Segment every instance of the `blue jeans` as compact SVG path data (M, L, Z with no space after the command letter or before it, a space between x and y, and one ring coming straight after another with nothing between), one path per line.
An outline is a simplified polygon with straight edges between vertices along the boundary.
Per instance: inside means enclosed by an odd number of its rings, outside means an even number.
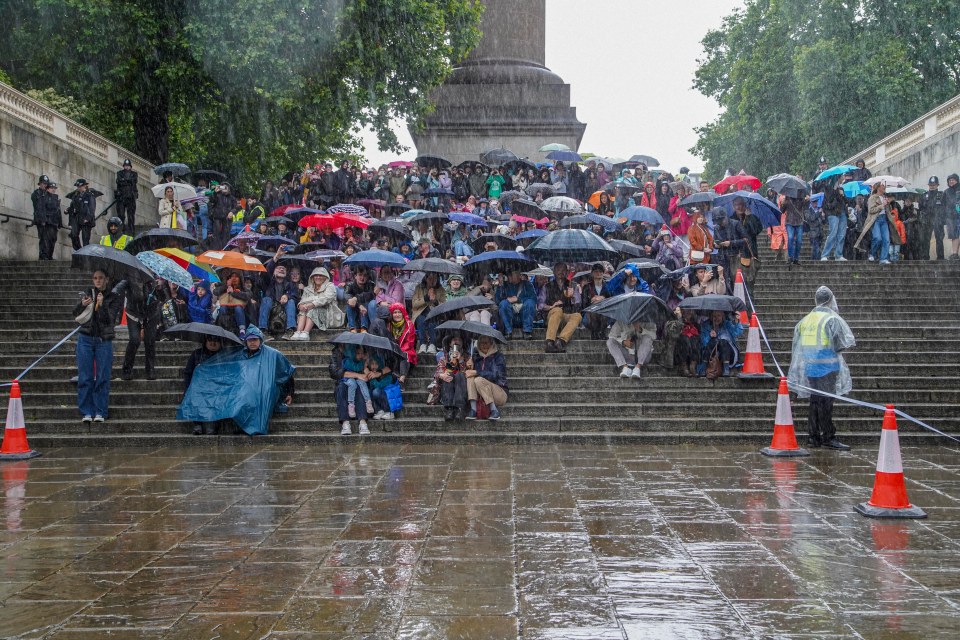
M210 218L209 220L207 205L203 205L198 208L197 214L195 217L195 223L198 237L201 241L206 238L210 229Z
M844 216L828 215L827 219L829 226L829 230L827 238L823 248L822 257L830 257L832 252L836 258L841 258L843 254L846 228L845 220Z
M77 391L78 395L78 410L84 415L108 417L108 409L113 357L113 345L112 341L79 334L76 350L76 357L78 373Z
M802 247L803 231L803 225L785 225L787 234L788 261L799 260L800 255L800 251Z
M346 305L346 321L347 329L369 328L369 314L364 314L359 311L360 307L359 302L356 308Z
M264 297L261 302L261 306L259 316L259 328L266 329L269 321L270 311L272 310L274 303L273 299L269 297ZM288 298L287 302L284 306L286 311L286 329L296 329L297 314L296 301L292 298Z
M815 235L810 233L811 257L812 260L819 260L821 256L822 235L819 232Z
M879 260L884 261L889 259L890 240L888 222L885 215L881 214L875 221L871 228L872 237L870 254L875 256L879 253Z
M414 323L417 334L421 344L436 345L436 341L437 337L436 332L436 326L434 322L428 322L426 319L426 312L418 316Z
M501 321L503 325L503 332L505 336L510 336L518 319L521 324L524 333L532 333L536 306L534 300L529 300L522 302L522 307L519 314L515 312L512 304L508 300L503 300L499 305L499 313Z
M359 390L364 402L369 401L371 398L367 382L352 378L345 378L343 379L347 389L347 400L349 404L354 404L357 390Z

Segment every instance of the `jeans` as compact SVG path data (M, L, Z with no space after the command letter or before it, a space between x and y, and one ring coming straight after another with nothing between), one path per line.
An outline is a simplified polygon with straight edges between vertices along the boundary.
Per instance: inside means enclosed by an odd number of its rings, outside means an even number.
M803 225L786 225L788 256L789 261L799 260L803 236Z
M78 395L78 410L83 415L108 417L108 409L113 357L113 342L109 340L79 334L76 350L76 357L78 373L77 391Z
M348 379L342 378L337 382L335 389L335 399L339 422L349 421L348 406L347 394L348 386L345 384ZM368 417L365 404L361 403L355 406L355 411L357 419L364 420Z
M818 228L816 235L812 233L809 235L811 248L811 260L820 260L821 255L822 236Z
M369 401L371 398L369 388L367 382L353 378L343 378L347 389L347 400L349 404L354 404L357 390L359 390L364 402Z
M346 321L347 329L369 328L369 314L364 314L359 311L360 307L358 302L358 306L352 307L346 304Z
M522 306L519 314L515 312L512 303L504 299L499 305L499 313L501 321L503 325L503 332L505 336L510 336L518 319L521 324L524 333L532 333L536 306L534 300L529 300L522 302Z
M196 234L199 240L205 240L210 231L210 220L204 208L200 212L195 218Z
M871 243L870 254L875 255L879 254L879 260L884 261L889 259L890 240L888 222L884 214L877 217L871 228L872 239Z
M266 329L268 325L270 313L273 307L274 303L273 299L265 296L262 300L259 316L259 328ZM285 305L286 315L286 329L296 329L296 324L297 314L296 301L289 297Z
M823 248L822 257L830 257L832 252L835 258L841 258L843 255L843 251L846 232L846 221L843 216L829 215L827 219L829 226L829 230L827 238Z
M437 342L436 326L434 322L428 322L426 319L426 313L422 313L414 322L418 338L421 344L427 344L436 346Z

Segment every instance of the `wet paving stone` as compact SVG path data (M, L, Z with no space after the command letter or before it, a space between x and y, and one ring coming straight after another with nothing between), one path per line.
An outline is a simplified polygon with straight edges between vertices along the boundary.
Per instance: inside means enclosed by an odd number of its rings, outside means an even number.
M872 451L817 455L805 460L769 460L744 447L360 445L300 448L251 445L233 449L55 450L25 464L0 498L0 636L62 640L117 638L180 640L198 638L542 640L797 638L955 639L960 620L960 452L939 445L904 450L909 497L931 515L927 521L872 521L852 512L853 505L869 498L875 461Z

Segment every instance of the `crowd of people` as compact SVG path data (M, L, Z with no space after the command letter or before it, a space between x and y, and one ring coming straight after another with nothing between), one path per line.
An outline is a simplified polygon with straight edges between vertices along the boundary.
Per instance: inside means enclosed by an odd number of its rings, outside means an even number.
M77 351L79 407L85 421L106 420L113 328L125 308L130 334L120 377L130 381L141 341L145 347L145 376L155 378L156 344L164 329L187 322L216 326L236 336L243 346L233 349L223 337L207 336L185 368L185 397L179 416L196 422L195 434L215 432L218 421L232 419L249 433L265 433L268 414L217 411L218 365L236 366L266 353L260 364L249 367L251 384L271 388L263 402L286 409L293 401L293 370L281 353L264 344L274 339L307 342L313 333L335 330L387 339L393 350L356 343L336 347L330 366L342 434L349 434L356 419L361 434L369 433L368 419L394 419L393 388L401 389L418 361L434 370L427 403L443 406L446 420L499 419L508 398L506 358L494 336L437 331L443 319L464 320L496 329L504 339L532 340L535 329L544 328L544 353L564 353L576 338L603 342L620 378L641 379L653 363L683 377L728 377L739 365L738 339L745 330L733 312L681 304L687 299L734 294L734 275L740 272L748 292L760 268L760 242L766 242L785 259L799 264L803 235L808 237L813 259L896 261L927 258L931 236L942 259L944 234L952 243L952 259L960 246L957 175L951 175L943 192L934 176L923 195L874 179L863 166L829 168L823 161L812 184L795 175L759 197L760 180L731 170L718 184L692 180L685 167L675 175L640 163L614 167L591 161L539 165L523 160L496 167L466 161L457 167L399 162L374 170L332 164L308 166L241 198L224 181L164 175L158 189L160 228L184 231L196 242L170 244L186 255L196 282L188 288L158 278L141 286L124 281L111 287L103 271L75 310L82 329ZM551 260L547 269L524 254L539 239L565 228L583 229L611 243L603 259ZM648 293L662 301L670 316L627 323L591 310L598 302L631 293ZM117 210L99 244L131 250L135 204L130 202L131 169L126 164L117 175ZM42 260L52 257L47 226L60 225L56 185L44 175L33 198ZM78 180L70 211L75 249L88 244L93 212L87 185ZM198 264L194 259L206 252L239 254L255 259L256 269ZM442 305L477 299L453 314L433 314ZM96 313L81 317L91 304Z

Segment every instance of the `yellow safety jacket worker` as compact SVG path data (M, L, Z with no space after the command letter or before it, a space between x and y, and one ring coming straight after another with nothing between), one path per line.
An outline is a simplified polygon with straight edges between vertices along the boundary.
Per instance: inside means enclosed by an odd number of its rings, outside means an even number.
M132 237L121 233L115 241L109 234L101 236L99 245L112 247L119 250L124 250L126 247L128 242L132 241Z

